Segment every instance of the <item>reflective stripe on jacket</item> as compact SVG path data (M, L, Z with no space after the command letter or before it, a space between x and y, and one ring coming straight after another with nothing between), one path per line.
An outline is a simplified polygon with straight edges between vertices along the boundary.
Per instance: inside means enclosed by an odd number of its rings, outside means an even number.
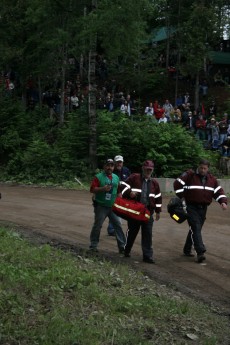
M126 181L120 181L122 197L130 199L130 193L133 192L137 193L136 200L140 202L141 197L143 180L143 176L140 174L131 174ZM155 179L151 178L150 182L149 191L148 198L149 196L149 208L150 212L156 211L157 213L161 212L162 204L162 196L160 190L159 184L158 183Z
M205 204L209 205L212 201L213 197L219 203L227 203L227 198L221 186L219 186L217 179L213 175L208 173L204 186L201 180L201 176L195 172L190 171L185 173L178 178L174 182L174 189L177 196L181 198L185 198L186 202L189 203L201 204Z

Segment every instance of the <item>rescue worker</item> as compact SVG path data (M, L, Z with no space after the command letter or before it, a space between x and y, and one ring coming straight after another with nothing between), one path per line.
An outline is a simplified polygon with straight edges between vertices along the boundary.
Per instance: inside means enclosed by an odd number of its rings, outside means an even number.
M113 173L117 175L119 177L120 181L125 181L130 175L130 170L122 164L124 164L124 161L123 156L119 155L118 155L114 157L114 169ZM115 231L110 221L107 228L108 235L111 236L115 236Z
M103 171L97 174L92 181L90 188L90 192L94 194L94 223L91 231L90 238L90 250L96 252L98 251L97 247L99 242L100 234L102 226L106 218L108 217L113 226L117 242L119 253L124 253L125 240L125 236L123 232L119 218L112 211L112 207L116 198L119 184L119 177L113 173L114 167L114 163L113 159L107 159L104 164Z
M155 179L151 177L154 169L154 163L150 160L146 160L142 166L142 173L135 173L130 175L126 181L121 181L121 189L123 197L129 199L134 199L143 204L148 208L151 214L149 221L147 222L148 223L130 219L128 221L128 228L126 236L125 257L130 257L130 253L135 240L138 233L141 227L141 243L143 255L143 261L147 263L154 264L155 262L153 255L152 236L152 232L154 220L154 212L156 212L156 220L160 220L160 215L162 204L162 198L159 185Z
M195 257L191 250L193 245L197 255L197 262L202 263L206 258L204 254L206 252L206 248L203 242L201 231L206 218L207 207L211 204L213 197L218 202L223 210L227 210L227 199L221 186L220 187L217 180L209 171L210 164L208 160L202 158L195 172L191 170L184 173L174 181L174 189L178 197L181 198L188 213L188 217L189 231L184 245L183 252L184 255L190 257Z

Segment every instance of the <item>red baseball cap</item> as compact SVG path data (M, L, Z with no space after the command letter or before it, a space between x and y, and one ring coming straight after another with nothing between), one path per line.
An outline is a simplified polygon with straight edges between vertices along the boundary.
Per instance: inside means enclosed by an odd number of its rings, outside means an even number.
M142 167L149 168L149 169L153 169L154 168L154 164L153 161L149 160L147 160L143 163Z

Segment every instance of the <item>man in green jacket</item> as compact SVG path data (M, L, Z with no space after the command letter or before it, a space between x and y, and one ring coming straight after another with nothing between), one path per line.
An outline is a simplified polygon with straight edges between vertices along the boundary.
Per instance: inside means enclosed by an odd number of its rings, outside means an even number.
M104 222L107 217L108 217L113 226L117 242L119 253L124 253L124 248L126 241L121 225L121 223L117 215L112 212L112 207L116 198L119 184L119 177L115 174L113 174L114 167L114 163L113 159L107 159L104 164L103 171L95 176L91 184L90 188L90 192L94 194L94 213L95 217L93 226L91 231L90 238L90 250L97 252L97 248L99 241L101 229Z

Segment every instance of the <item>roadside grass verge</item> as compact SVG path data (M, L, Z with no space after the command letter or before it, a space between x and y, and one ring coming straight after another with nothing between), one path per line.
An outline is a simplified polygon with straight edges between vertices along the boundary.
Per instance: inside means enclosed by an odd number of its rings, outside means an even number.
M216 314L206 306L186 297L179 293L157 284L146 276L129 268L125 265L116 265L96 257L78 256L47 245L33 245L22 238L14 229L8 230L0 227L0 344L9 345L111 345L145 345L149 344L162 345L185 345L189 344L200 345L229 345L230 332L227 318Z

